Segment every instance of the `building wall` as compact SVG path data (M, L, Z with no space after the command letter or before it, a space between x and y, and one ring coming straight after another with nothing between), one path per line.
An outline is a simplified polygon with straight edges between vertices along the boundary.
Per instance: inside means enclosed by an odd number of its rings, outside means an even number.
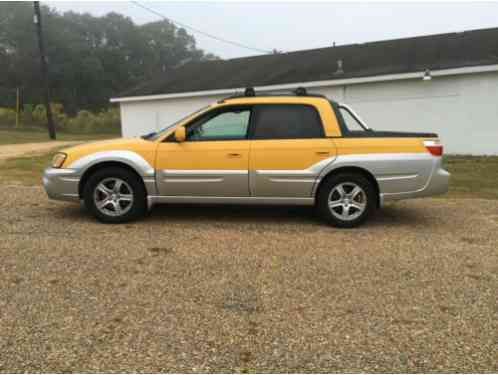
M373 129L408 131L428 131L438 133L444 144L446 153L477 154L498 154L498 72L440 77L434 77L431 81L414 80L396 81L354 85L346 87L315 90L349 104Z
M428 131L438 133L444 144L446 153L473 154L498 154L498 72L437 77L429 81L418 79L316 88L311 91L324 94L338 101L350 104L370 127L381 130L418 131ZM162 100L146 102L121 103L122 119L123 136L135 136L159 129L222 97L210 97Z

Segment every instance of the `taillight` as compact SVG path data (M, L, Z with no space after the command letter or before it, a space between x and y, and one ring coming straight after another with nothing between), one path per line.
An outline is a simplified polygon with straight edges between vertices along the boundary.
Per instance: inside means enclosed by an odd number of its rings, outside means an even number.
M424 141L424 145L429 152L434 156L441 156L443 153L443 146L440 142L439 140L426 140L428 141Z

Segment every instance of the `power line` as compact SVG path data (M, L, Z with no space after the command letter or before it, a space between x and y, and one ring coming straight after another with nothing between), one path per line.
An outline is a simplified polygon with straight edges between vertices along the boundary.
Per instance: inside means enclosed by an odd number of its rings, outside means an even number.
M170 22L178 25L184 28L213 39L222 42L250 50L263 53L272 53L272 51L268 50L261 49L253 47L237 42L225 39L203 31L190 26L178 21L172 19L136 1L130 1L135 5L152 13Z

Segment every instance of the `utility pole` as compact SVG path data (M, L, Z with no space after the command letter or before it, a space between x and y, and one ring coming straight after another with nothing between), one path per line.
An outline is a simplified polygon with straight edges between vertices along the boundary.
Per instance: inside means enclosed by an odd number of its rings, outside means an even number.
M42 23L40 10L39 1L34 1L34 22L36 25L37 34L38 38L38 42L40 53L40 63L44 92L44 102L46 110L48 127L49 137L54 140L56 139L56 135L55 128L53 121L52 114L50 106L50 91L48 75L47 62L45 55L42 30Z
M16 128L19 128L20 106L20 90L18 86L16 89Z

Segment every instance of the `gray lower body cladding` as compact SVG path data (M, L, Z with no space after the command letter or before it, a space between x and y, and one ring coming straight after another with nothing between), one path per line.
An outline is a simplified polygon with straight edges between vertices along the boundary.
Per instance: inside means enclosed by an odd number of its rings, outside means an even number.
M164 170L142 176L147 191L149 206L158 203L210 203L306 205L312 205L320 182L329 174L343 167L357 167L365 170L372 174L378 183L381 203L386 201L430 196L444 193L448 190L449 174L441 167L441 159L425 153L411 154L382 154L346 155L319 162L305 170L258 170L252 171L236 170ZM68 168L59 169L47 168L43 177L43 183L48 196L53 199L78 201L80 198L79 183L83 170ZM157 190L157 184L163 188Z
M79 201L79 185L80 177L75 169L65 169L47 168L44 172L42 181L45 190L49 198L57 200L74 201Z

